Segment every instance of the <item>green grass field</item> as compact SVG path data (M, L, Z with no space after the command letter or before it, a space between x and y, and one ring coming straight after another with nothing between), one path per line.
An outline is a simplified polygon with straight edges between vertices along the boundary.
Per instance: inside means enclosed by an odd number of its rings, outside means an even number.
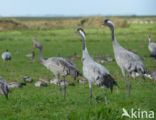
M0 120L71 120L127 120L127 118L121 118L122 108L126 108L128 111L132 108L136 109L147 110L147 111L152 110L156 113L156 82L148 79L137 78L135 81L131 77L132 89L132 93L130 97L126 98L125 95L125 86L123 78L120 70L117 65L115 61L111 61L113 62L108 62L102 65L107 67L111 73L118 82L119 86L119 92L114 91L112 94L108 91L109 104L107 105L105 104L104 99L103 89L94 86L93 91L93 100L89 103L89 91L88 84L84 85L78 84L75 86L68 86L67 91L67 97L65 101L63 96L60 92L58 87L53 85L43 88L38 88L34 87L34 83L30 84L20 89L13 89L9 95L9 100L5 100L4 96L0 96ZM40 40L44 47L44 57L48 58L54 56L62 56L66 58L76 53L81 56L81 38L75 32L76 25L75 28L55 29L42 30L32 29L19 30L1 31L0 34L0 53L7 49L12 53L13 57L12 61L8 62L0 61L0 75L8 81L21 81L23 76L28 75L32 77L34 81L40 78L45 78L52 79L53 74L41 65L38 61L38 50L34 50L36 54L35 63L32 63L24 56L32 51L32 38L36 37ZM139 54L144 60L145 65L149 71L156 70L156 60L150 58L147 46L148 43L147 38L147 34L150 33L152 38L156 40L156 24L134 24L126 28L116 28L116 35L118 40L124 47L129 49ZM86 28L87 47L91 56L94 57L98 55L106 55L110 56L114 58L113 53L110 32L107 27L103 27L99 28ZM74 61L79 70L82 71L82 66L81 59L76 59L78 60ZM102 99L95 99L100 98Z

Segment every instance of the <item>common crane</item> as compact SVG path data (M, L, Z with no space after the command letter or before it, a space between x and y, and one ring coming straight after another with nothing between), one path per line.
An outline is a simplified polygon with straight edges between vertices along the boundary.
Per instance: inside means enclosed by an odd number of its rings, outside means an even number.
M72 63L61 57L53 57L46 59L44 59L42 52L43 51L43 47L37 40L33 40L33 45L36 49L37 47L39 51L39 59L41 63L42 64L49 70L54 74L57 80L60 81L60 77L63 77L64 79L64 83L65 81L65 77L69 75L74 78L75 81L76 79L80 74L80 73L77 69ZM64 86L64 98L66 95L66 86ZM60 86L60 82L59 81L59 86Z
M150 50L151 57L152 57L156 58L156 43L155 43L151 41L151 37L149 35L148 37L148 42L149 40L148 46L149 52Z
M140 57L136 54L130 51L129 51L121 46L116 39L115 33L115 29L114 25L112 21L108 19L105 19L104 21L104 25L108 26L110 28L111 32L113 48L115 57L115 59L122 72L123 77L124 75L125 81L127 94L128 96L130 95L131 87L130 81L126 78L128 72L128 75L133 76L131 75L136 75L138 74L142 76L146 76L146 73L145 68L143 62Z
M80 35L82 39L82 55L83 69L83 73L84 77L88 80L90 92L90 98L92 98L92 85L94 82L99 86L103 86L110 89L111 91L113 90L113 86L116 85L117 85L117 83L106 68L100 64L96 63L90 56L87 49L86 44L86 39L84 30L81 28L77 28L77 30ZM107 99L105 95L105 102L107 102L106 99Z
M0 94L4 95L6 99L8 99L8 95L9 91L8 85L4 80L0 79Z
M4 61L8 61L12 59L12 57L11 53L7 50L4 52L3 52L1 56Z

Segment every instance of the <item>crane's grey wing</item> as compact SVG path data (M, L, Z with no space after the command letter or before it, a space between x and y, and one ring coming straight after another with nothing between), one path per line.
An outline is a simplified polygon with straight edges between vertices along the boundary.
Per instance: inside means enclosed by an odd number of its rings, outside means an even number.
M64 62L60 62L60 61L61 60L56 57L53 57L49 58L43 62L44 66L55 74L59 73L60 74L66 75L67 74L65 69L66 67L65 68L65 63Z
M61 58L59 58L58 62L62 67L63 65L65 69L68 73L70 75L76 80L76 76L77 77L80 75L82 75L80 72L74 65L71 61L69 62L68 60Z
M55 61L58 66L62 66L65 70L67 70L73 65L66 60L60 57L57 57L53 59L54 63Z
M90 75L94 76L94 77L96 84L96 85L100 86L104 86L111 89L111 92L113 90L113 86L116 85L117 85L117 83L114 79L110 74L106 68L101 65L97 63L93 64L91 64L88 66L88 70Z
M71 60L67 59L65 60L70 64L74 66L74 64Z
M80 75L82 74L78 71L80 70L77 70L75 66L63 58L59 57L52 57L54 58L50 58L46 61L50 61L46 63L46 66L50 69L54 69L58 71L62 71L61 72L65 74L63 75L70 75L75 79Z
M121 50L117 57L118 61L119 64L123 66L125 70L127 70L130 74L132 72L136 72L144 74L145 72L145 70L143 62L139 56L129 51L127 51L123 50L122 52Z

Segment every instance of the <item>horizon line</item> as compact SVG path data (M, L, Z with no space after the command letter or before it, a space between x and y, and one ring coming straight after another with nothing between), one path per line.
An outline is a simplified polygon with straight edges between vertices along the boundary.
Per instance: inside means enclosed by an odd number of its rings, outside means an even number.
M127 14L123 15L125 14L119 15L121 14L117 15L108 15L110 14L106 15L100 15L96 14L98 15L12 15L6 16L0 15L0 18L4 18L17 17L95 17L99 16L100 17L108 16L112 17L110 16L114 17L112 16L121 17L119 16L124 17L124 16L127 17L125 16L129 17L133 16L132 17L134 16L135 17L145 17L143 16L148 17L152 17L156 16L156 15L153 14L152 16L152 14L148 15L147 14L143 15L131 14Z

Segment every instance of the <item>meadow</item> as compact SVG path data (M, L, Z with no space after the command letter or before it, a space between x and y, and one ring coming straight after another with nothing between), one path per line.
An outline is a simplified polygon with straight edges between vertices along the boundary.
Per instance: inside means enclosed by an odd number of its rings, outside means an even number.
M50 85L48 87L36 88L33 83L41 77L49 80L53 78L53 74L41 65L38 60L38 51L35 50L36 55L34 64L25 56L33 50L32 45L32 40L35 36L43 45L44 49L43 53L45 58L56 56L60 56L68 58L76 53L78 56L82 56L81 43L81 39L75 30L77 26L82 25L86 32L86 40L89 53L94 58L97 56L101 56L105 55L114 58L111 40L110 32L108 28L101 25L103 18L99 20L101 23L94 22L95 19L87 20L84 24L81 18L70 20L64 19L69 22L60 21L54 24L42 24L58 20L24 20L17 20L23 27L9 27L5 25L0 25L4 27L0 32L0 54L7 49L11 52L13 57L10 62L5 62L0 59L0 74L7 82L16 81L22 81L22 77L26 75L31 76L34 80L34 82L29 84L22 88L11 90L8 101L2 96L0 96L0 120L72 120L128 120L128 118L122 118L122 108L129 110L132 108L144 110L148 111L153 110L156 114L156 81L139 77L135 79L130 78L132 86L132 92L131 96L127 98L125 95L125 84L120 70L115 61L103 63L109 70L110 72L117 81L119 86L119 91L114 90L112 94L109 90L108 92L109 104L105 105L104 98L103 89L99 88L96 86L93 87L93 99L89 102L89 91L88 84L76 84L76 86L68 86L67 91L67 97L65 100L62 94L59 90L58 86ZM117 24L116 27L116 33L117 39L124 47L137 53L143 58L145 65L148 71L156 70L156 60L150 57L149 56L147 35L151 34L152 39L156 41L156 23L138 24L125 23L121 25ZM81 72L82 71L81 57L73 61ZM126 18L120 18L123 22ZM148 18L139 18L143 20ZM111 18L115 21L119 21L115 19ZM72 78L68 78L69 82ZM151 18L155 20L155 17ZM29 26L30 23L33 26ZM96 28L95 25L99 25ZM66 24L66 26L62 25Z

